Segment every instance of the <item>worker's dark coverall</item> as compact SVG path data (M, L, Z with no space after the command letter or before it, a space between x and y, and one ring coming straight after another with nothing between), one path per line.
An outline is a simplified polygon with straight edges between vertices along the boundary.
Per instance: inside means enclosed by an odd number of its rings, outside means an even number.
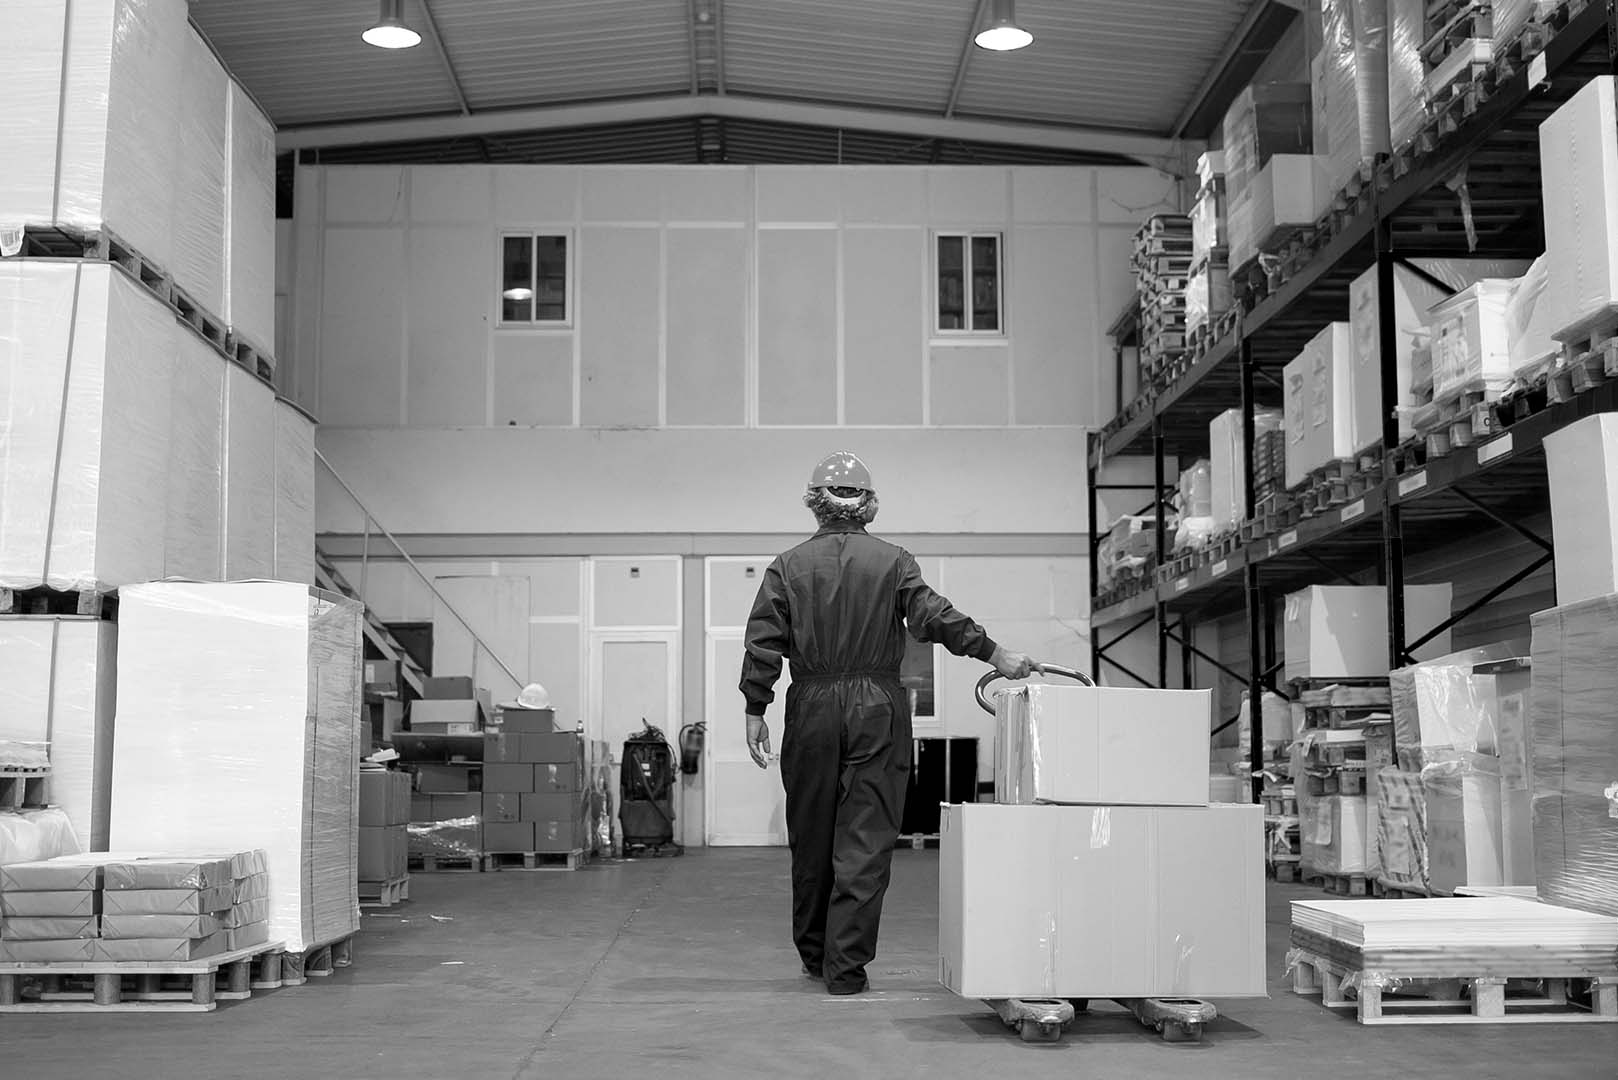
M902 549L868 535L861 525L837 522L775 560L765 573L747 628L741 684L749 715L763 716L785 657L792 665L780 748L792 866L794 941L809 972L822 973L830 989L858 990L865 982L865 965L873 958L893 847L900 829L912 755L912 729L907 696L899 681L907 628L918 641L941 643L953 653L989 661L996 647L984 630L925 584L914 557Z

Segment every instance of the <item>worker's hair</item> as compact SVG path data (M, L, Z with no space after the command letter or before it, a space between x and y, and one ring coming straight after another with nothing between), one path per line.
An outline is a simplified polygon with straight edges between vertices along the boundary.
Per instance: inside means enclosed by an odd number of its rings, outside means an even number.
M877 515L879 504L876 492L865 492L859 502L851 502L833 497L825 488L811 488L806 491L803 502L812 512L821 527L842 522L871 523Z

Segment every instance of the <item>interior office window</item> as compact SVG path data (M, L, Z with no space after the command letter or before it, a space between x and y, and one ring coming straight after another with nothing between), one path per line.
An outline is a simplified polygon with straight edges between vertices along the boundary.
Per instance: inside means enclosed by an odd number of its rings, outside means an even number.
M1002 332L1001 251L1000 235L996 233L967 234L960 233L937 235L937 329L942 332L997 333Z
M567 236L562 234L503 234L501 246L501 324L566 324L569 320L567 265Z

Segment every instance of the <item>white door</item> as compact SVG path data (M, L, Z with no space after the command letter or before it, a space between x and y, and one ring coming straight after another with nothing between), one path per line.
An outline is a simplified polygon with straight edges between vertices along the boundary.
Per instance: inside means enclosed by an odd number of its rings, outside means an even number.
M706 843L717 846L780 846L786 844L785 797L780 776L779 749L784 726L784 703L789 682L785 669L776 687L776 699L767 712L773 754L767 770L757 768L746 747L745 702L738 688L741 673L746 620L770 557L744 558L727 557L706 559L706 613L705 712L707 723L704 764Z
M677 745L678 687L678 632L606 632L596 631L590 639L592 717L587 728L590 738L606 741L613 763L621 763L623 744L628 737L641 731L646 723L662 731L672 745Z

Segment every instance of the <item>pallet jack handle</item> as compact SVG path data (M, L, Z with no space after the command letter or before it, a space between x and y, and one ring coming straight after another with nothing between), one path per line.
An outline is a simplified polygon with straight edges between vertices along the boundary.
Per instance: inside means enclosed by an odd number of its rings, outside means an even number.
M980 707L992 715L996 712L995 706L986 692L988 686L1002 678L998 671L991 670L978 681L975 690L976 698ZM1079 682L1083 685L1094 686L1093 680L1084 673L1064 666L1051 664L1041 664L1036 666L1042 674L1059 676Z

